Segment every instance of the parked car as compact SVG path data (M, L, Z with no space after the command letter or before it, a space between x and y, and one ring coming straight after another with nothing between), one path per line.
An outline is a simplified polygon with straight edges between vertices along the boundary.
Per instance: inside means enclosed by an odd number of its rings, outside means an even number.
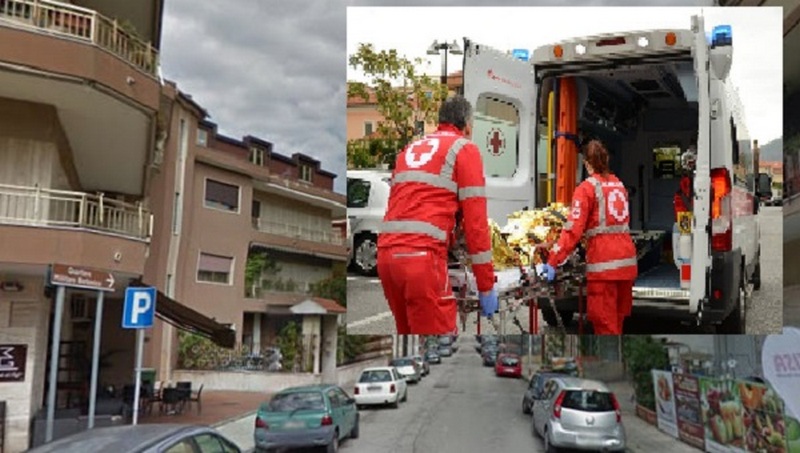
M422 373L422 376L426 376L430 373L430 369L428 361L426 357L422 355L414 355L412 357L420 368Z
M536 435L540 435L544 440L545 451L552 451L557 448L586 449L608 451L624 451L626 446L626 436L621 417L620 406L614 394L602 382L571 377L553 377L546 382L540 399L533 400L532 432Z
M528 383L528 386L523 397L522 406L522 410L523 414L530 414L534 399L540 398L545 383L549 378L558 376L561 374L549 371L544 371L540 369L535 372L531 377Z
M201 426L174 424L142 424L134 426L129 425L99 428L84 431L29 450L30 453L94 453L117 452L146 453L160 453L170 451L208 451L240 453L239 447L214 429L206 426Z
M452 352L456 352L458 350L458 346L456 344L453 336L451 335L443 335L439 337L438 342L439 346L448 346L451 348Z
M270 401L261 405L256 415L254 437L257 450L266 450L282 448L301 448L325 446L328 452L337 452L340 441L346 438L359 438L359 416L355 400L337 385L315 385L287 388L274 395Z
M447 345L448 346L443 345L439 345L438 350L440 357L448 357L452 356L453 352L451 346Z
M483 362L484 366L491 367L495 366L497 361L498 353L497 349L487 349L482 355Z
M522 367L519 355L515 354L503 353L505 354L499 354L495 363L495 372L496 376L508 376L516 378L522 378Z
M390 190L391 172L382 170L352 170L347 172L347 208L352 238L352 244L349 262L360 274L372 276L377 275L377 235L388 205L388 201Z
M391 360L389 366L395 367L401 376L405 378L408 383L418 383L421 379L421 373L413 359L409 357L404 357Z
M433 364L441 364L441 358L439 354L438 350L430 349L428 349L425 354L426 360L427 358L428 363Z
M364 369L361 373L354 389L354 396L357 406L390 404L395 408L399 407L399 402L403 402L407 401L407 385L405 380L394 367L375 367Z

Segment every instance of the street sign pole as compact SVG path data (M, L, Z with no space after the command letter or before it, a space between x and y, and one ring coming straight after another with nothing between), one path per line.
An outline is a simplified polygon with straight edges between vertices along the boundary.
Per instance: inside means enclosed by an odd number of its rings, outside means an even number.
M136 329L136 341L137 345L135 369L135 386L133 408L133 426L137 425L140 399L141 375L142 360L144 339L144 329Z
M52 332L51 351L48 388L47 413L45 443L52 441L53 437L57 384L59 361L59 355L61 331L63 309L65 296L65 286L58 286L56 293L56 301Z
M99 362L100 345L100 341L102 330L102 324L104 297L104 291L97 291L97 303L96 307L92 358L91 381L90 388L88 429L94 428L97 394L97 386Z

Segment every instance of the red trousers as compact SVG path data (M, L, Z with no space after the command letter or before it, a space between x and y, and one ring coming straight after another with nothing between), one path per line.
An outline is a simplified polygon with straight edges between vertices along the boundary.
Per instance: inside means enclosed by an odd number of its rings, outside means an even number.
M397 334L442 335L453 333L456 329L457 305L451 289L448 275L446 251L439 253L429 250L393 247L378 249L378 272L387 301L395 319Z
M624 318L631 314L632 304L632 293L633 281L627 280L623 281L611 280L589 280L587 284L587 316L594 329L594 334L601 335L622 335Z

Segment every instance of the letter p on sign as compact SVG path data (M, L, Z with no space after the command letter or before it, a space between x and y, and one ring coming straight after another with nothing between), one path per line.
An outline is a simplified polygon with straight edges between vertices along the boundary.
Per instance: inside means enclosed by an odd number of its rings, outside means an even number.
M148 328L152 327L155 312L156 298L156 288L152 287L130 287L126 289L123 316L123 328L136 329Z

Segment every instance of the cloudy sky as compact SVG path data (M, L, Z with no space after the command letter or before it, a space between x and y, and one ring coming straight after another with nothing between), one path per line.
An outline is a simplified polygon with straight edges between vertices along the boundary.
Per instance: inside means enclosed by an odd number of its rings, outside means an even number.
M345 81L347 77L347 6L397 6L398 1L360 0L239 0L227 2L184 0L166 0L161 53L164 77L176 82L182 91L189 94L206 109L222 133L238 138L251 134L273 142L277 152L290 155L300 151L321 160L323 168L338 174L335 189L343 193L345 185ZM398 21L385 31L402 30L401 41L423 34L422 54L432 39L456 39L465 35L464 30L443 30L443 26L451 22L421 11L409 22ZM656 5L709 6L714 0L587 0L571 3L578 5ZM401 3L410 6L480 5L484 3L467 0L413 0ZM562 5L561 0L535 1L497 1L495 5ZM429 29L442 32L421 34L421 23L435 18ZM617 15L603 14L601 23L612 23ZM371 34L365 38L377 42L383 33ZM505 44L497 39L486 42L496 46ZM504 27L496 36L508 34L510 28ZM571 18L560 23L566 26L576 22ZM512 45L526 44L519 37ZM534 30L529 22L524 29ZM779 112L781 103L773 104Z

